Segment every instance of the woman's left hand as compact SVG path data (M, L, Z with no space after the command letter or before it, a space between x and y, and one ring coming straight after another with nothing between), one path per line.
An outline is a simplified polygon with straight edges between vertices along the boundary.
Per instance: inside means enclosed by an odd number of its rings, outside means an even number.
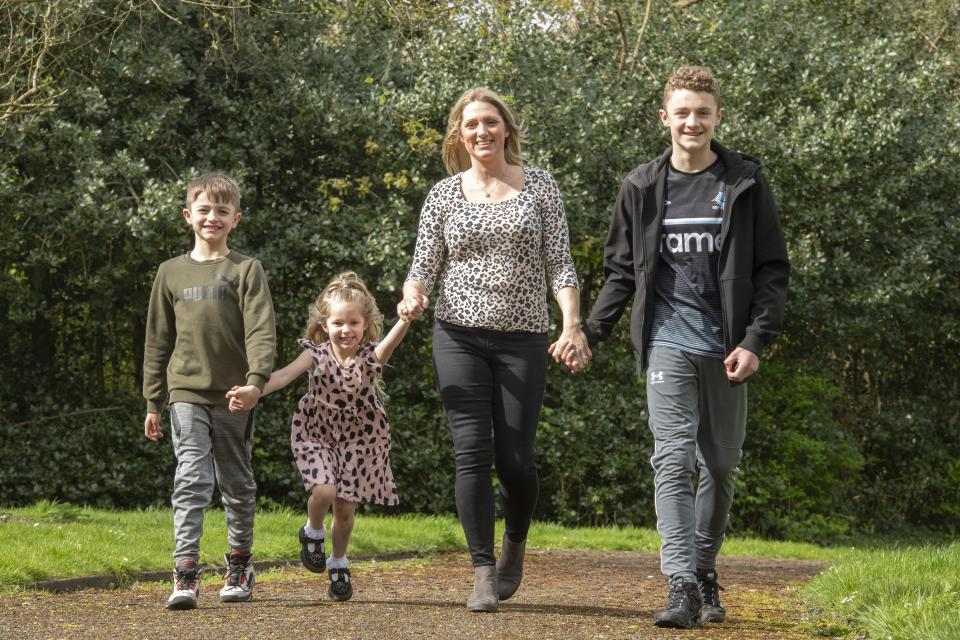
M569 327L565 327L559 338L548 347L548 353L553 356L555 362L565 364L572 373L576 373L584 369L592 356L586 337L579 325Z

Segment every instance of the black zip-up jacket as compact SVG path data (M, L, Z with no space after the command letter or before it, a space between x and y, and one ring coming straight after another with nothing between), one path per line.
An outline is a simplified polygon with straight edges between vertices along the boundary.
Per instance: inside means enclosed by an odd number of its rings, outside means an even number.
M785 243L772 193L757 160L727 149L715 141L711 141L711 148L723 160L726 199L719 239L719 277L725 354L740 346L758 355L780 334L788 284L789 266ZM664 194L667 170L672 148L658 158L638 167L625 178L616 202L604 252L605 281L583 329L591 345L608 337L632 295L633 301L630 325L631 341L637 357L638 371L646 369L648 347L654 309L655 279L660 260L660 246L664 214Z

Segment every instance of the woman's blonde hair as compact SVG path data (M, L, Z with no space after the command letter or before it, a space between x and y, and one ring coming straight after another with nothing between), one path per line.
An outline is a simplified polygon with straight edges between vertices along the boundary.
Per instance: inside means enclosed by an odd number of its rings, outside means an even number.
M306 339L318 344L329 339L325 324L330 315L330 308L333 303L353 303L361 305L366 325L362 343L379 340L383 326L383 316L377 307L376 300L356 273L350 271L341 273L328 284L310 307L310 312L305 334Z
M524 133L522 124L518 122L513 113L499 94L486 87L475 87L464 92L450 110L442 151L443 161L449 174L453 175L471 167L470 157L460 139L460 130L464 108L473 101L487 102L497 108L505 124L508 134L505 143L505 157L507 164L522 165L521 145L524 141Z

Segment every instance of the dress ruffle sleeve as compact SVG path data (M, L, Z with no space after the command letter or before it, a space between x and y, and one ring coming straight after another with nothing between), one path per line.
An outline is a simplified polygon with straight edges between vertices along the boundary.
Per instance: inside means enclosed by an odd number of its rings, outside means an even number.
M383 369L383 365L377 356L375 349L378 343L374 342L368 342L361 350L358 354L358 359L360 359L364 366L371 374L380 375Z

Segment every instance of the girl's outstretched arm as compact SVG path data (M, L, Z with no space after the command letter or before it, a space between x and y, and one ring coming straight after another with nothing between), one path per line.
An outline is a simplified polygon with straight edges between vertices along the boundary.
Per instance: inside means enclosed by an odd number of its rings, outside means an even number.
M263 391L263 396L273 392L284 388L293 381L313 366L313 360L311 352L305 349L301 353L296 359L285 367L272 373L270 378L265 385Z
M401 318L392 328L384 338L379 342L375 348L375 352L379 361L384 365L388 362L394 351L406 334L410 326L410 322Z
M312 354L305 349L295 360L285 367L272 373L259 397L255 398L251 395L244 392L245 387L233 387L225 396L230 399L229 408L231 412L247 410L253 408L259 398L286 387L291 382L313 366Z

